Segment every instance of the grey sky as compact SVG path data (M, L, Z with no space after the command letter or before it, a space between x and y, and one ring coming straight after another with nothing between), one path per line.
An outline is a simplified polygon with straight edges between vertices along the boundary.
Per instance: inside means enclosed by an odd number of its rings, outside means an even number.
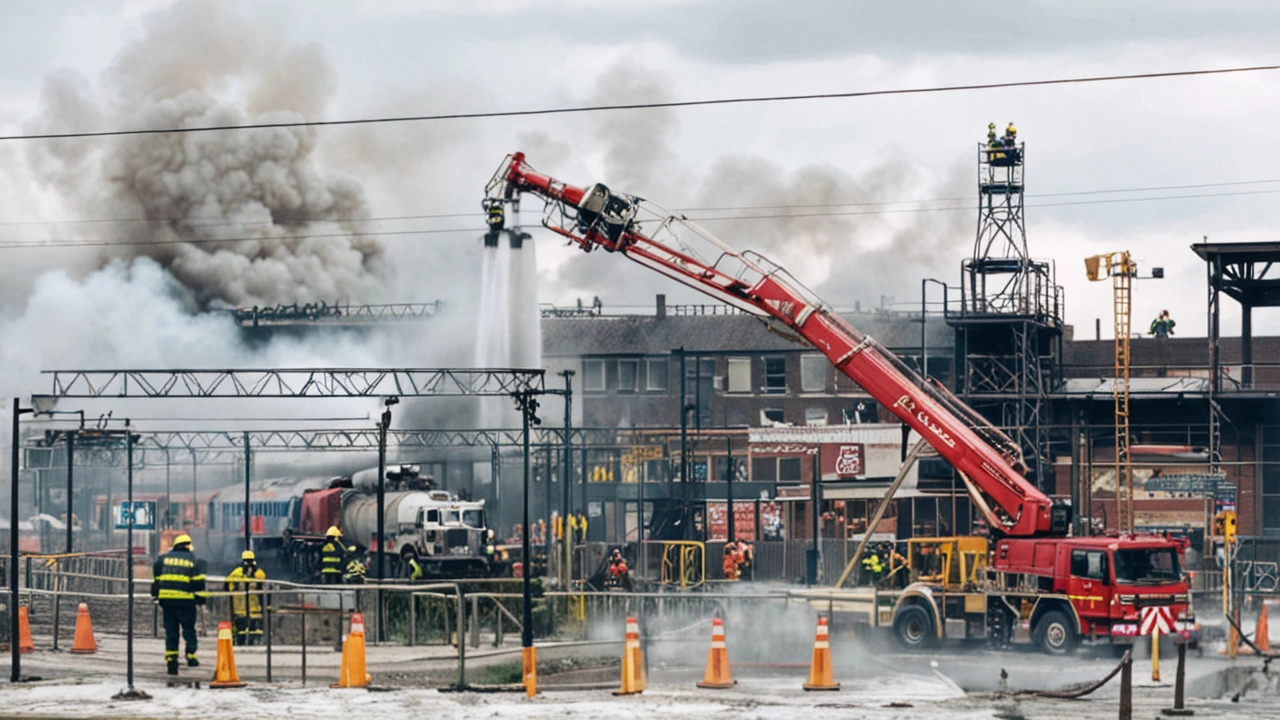
M311 94L326 118L555 106L591 102L841 91L1265 64L1273 62L1280 7L1270 2L1005 3L951 2L542 2L220 2L221 11L284 47L311 53L331 69L332 87ZM1271 136L1279 104L1275 72L1252 75L752 106L323 130L317 133L314 159L323 169L358 180L373 216L476 211L483 184L504 154L523 147L536 167L571 183L602 181L673 207L790 202L879 202L974 196L975 150L988 122L1016 121L1028 149L1028 194L1279 179L1280 153ZM1136 326L1167 306L1186 333L1203 332L1203 270L1186 246L1201 239L1247 241L1271 238L1276 206L1274 194L1047 207L1045 203L1145 197L1150 194L1028 199L1028 234L1033 253L1054 260L1067 291L1067 318L1090 335L1094 317L1106 317L1111 293L1083 280L1082 256L1129 248L1145 266L1165 265L1169 280L1140 286L1135 301ZM971 246L976 217L969 212L901 213L809 221L707 223L732 246L764 248L837 303L917 302L921 276L957 282L959 264ZM111 69L174 2L85 2L0 3L6 27L0 49L0 131L11 132L58 119L38 117L44 81L60 67L76 71L116 122L129 119L128 108L112 107ZM616 257L582 256L546 240L540 248L541 300L570 304L580 295L600 294L607 304L648 304L654 291L693 301L696 297ZM386 238L399 301L432 299L452 280L474 270L464 237ZM28 160L29 147L0 146L0 222L82 218L91 208L42 184ZM19 313L33 278L52 266L83 273L101 261L70 250L0 250L0 317ZM189 47L202 55L168 60L199 68L235 65L238 41L206 42L217 33L188 25ZM252 68L229 73L205 89L233 107L245 107L256 77ZM97 228L0 227L0 239L95 236ZM381 225L382 229L448 228L481 221L476 218ZM1154 194L1158 195L1280 190L1278 184ZM1280 319L1264 312L1254 322L1264 332L1280 331Z

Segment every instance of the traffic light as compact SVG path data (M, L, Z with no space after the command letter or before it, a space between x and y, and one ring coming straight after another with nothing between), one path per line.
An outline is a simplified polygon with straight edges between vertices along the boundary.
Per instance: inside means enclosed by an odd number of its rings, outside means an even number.
M1237 531L1237 517L1235 511L1221 511L1213 518L1213 536L1222 538L1228 543L1233 542Z

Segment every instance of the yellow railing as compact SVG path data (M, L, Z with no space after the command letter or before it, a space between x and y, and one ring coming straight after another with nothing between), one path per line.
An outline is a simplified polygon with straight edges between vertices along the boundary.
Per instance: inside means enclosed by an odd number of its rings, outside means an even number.
M704 584L706 575L705 562L705 544L697 541L663 541L660 582L664 585L674 585L683 590L695 588Z

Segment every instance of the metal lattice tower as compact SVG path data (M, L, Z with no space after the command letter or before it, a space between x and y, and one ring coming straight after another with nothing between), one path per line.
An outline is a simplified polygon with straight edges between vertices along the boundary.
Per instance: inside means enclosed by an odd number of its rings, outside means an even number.
M1024 218L1025 144L995 145L978 145L978 223L972 256L963 262L960 306L947 308L947 321L956 331L956 393L1016 439L1023 450L1029 476L1043 489L1052 483L1049 452L1047 395L1061 379L1062 329L1062 288L1056 284L1056 272L1052 262L1033 259L1028 252Z

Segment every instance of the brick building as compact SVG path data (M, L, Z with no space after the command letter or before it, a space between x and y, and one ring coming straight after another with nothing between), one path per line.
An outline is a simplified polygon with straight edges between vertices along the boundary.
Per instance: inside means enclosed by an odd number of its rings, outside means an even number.
M679 454L681 364L693 443L690 453L708 500L724 499L725 450L718 448L715 432L738 437L739 496L775 498L807 480L807 464L744 457L748 428L825 426L894 420L814 350L773 333L752 316L704 306L665 306L660 297L653 314L552 316L543 317L544 361L550 371L576 370L575 423L588 427L649 430L651 440L661 443L668 458ZM1217 496L1186 484L1208 473L1209 365L1205 338L1135 338L1132 342L1133 444L1154 453L1133 455L1140 490L1136 506L1140 527L1194 531L1206 512L1234 503L1239 509L1241 534L1280 537L1280 462L1280 395L1280 364L1252 363L1252 373L1244 383L1239 339L1223 339L1220 345L1223 386L1215 398L1222 411L1219 470L1225 479ZM1113 442L1113 342L1073 339L1070 327L1065 334L1061 384L1047 397L1050 422L1046 452L1055 464L1049 491L1074 502L1098 524L1114 525L1114 474L1109 468ZM846 314L848 320L918 369L922 358L920 314L865 312ZM928 316L924 325L924 346L932 376L953 387L954 334L941 316ZM934 461L921 467L921 486L945 495L952 482L949 468ZM591 501L607 505L614 492L624 495L635 513L639 491L602 482L590 488ZM648 499L665 496L671 463L650 461ZM869 515L870 502L841 503L850 525ZM1254 339L1254 356L1266 358L1280 348L1280 337ZM938 522L909 522L900 536L936 530ZM943 519L943 509L917 509L914 500L905 514ZM949 527L968 526L967 518L947 517ZM1153 473L1158 480L1151 491L1144 490ZM604 456L593 465L618 464ZM968 513L967 498L962 498L960 514Z

